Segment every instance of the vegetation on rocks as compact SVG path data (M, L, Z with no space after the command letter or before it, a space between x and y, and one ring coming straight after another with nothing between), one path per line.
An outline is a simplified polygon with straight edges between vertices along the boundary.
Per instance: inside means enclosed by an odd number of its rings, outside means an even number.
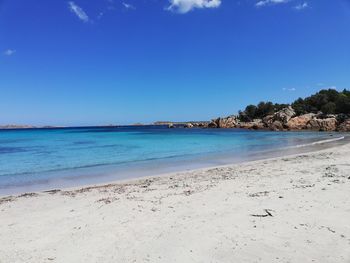
M304 99L300 98L290 104L278 104L270 102L261 102L257 105L248 105L244 111L239 111L238 115L232 115L225 117L220 117L207 122L197 122L175 123L168 124L170 128L180 127L191 128L232 128L255 129L265 129L278 131L291 130L309 130L350 132L350 91L346 90L339 92L333 89L319 91L315 94Z
M314 114L322 113L327 115L330 114L337 114L340 122L345 120L350 113L350 91L346 90L339 92L334 89L329 89L327 90L322 90L313 95L306 98L305 99L299 98L290 105L286 104L275 104L271 102L261 102L257 105L248 105L244 111L240 111L238 117L240 121L245 122L249 122L255 119L261 119L269 115L272 115L277 112L288 106L292 106L297 116L309 113L316 113Z

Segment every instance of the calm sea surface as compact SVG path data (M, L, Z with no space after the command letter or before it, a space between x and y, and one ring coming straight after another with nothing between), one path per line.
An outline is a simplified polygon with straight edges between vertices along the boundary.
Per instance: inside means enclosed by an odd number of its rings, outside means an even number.
M0 194L9 193L15 190L22 191L31 190L35 186L41 185L43 189L49 187L74 185L78 183L97 183L106 181L148 175L158 172L165 172L176 171L180 167L186 169L199 167L204 164L224 164L224 158L228 163L234 160L242 160L253 154L269 151L277 151L283 148L307 144L331 138L332 134L316 132L280 132L250 131L231 129L170 129L160 126L144 126L140 127L75 128L53 129L9 130L0 130Z

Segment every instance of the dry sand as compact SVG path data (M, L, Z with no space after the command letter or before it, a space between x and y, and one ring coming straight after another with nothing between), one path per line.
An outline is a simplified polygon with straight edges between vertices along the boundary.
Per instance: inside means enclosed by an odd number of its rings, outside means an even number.
M25 195L0 199L0 262L167 262L304 262L350 262L350 144L313 153L229 166L198 170L116 184L79 189Z

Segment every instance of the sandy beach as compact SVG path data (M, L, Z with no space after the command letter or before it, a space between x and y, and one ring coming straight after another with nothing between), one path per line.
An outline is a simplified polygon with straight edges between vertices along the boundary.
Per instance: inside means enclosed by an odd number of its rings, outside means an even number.
M0 262L156 262L350 262L350 144L341 146L316 152L222 167L198 170L120 183L69 190L61 190L0 198Z

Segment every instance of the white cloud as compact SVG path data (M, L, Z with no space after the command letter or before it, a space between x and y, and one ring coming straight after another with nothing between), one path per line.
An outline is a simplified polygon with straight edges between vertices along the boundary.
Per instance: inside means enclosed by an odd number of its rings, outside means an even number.
M69 7L69 8L71 11L72 12L76 15L77 15L78 18L84 22L89 22L89 18L88 16L82 8L77 5L72 1L70 1L69 3L68 1Z
M294 9L298 10L302 10L308 8L309 6L307 2L305 2L300 4L299 4L294 7Z
M122 2L122 4L125 8L126 9L135 10L136 8L132 5L125 2Z
M183 14L188 12L196 8L216 8L220 6L221 4L221 0L169 0L170 2L170 6L166 9L168 10Z
M284 4L290 1L288 0L261 0L256 3L256 7L261 7L269 5Z
M296 88L283 88L283 91L290 91L291 92L296 91Z
M6 49L8 50L5 50L3 54L6 56L12 56L15 52L16 54L16 50L10 49Z

